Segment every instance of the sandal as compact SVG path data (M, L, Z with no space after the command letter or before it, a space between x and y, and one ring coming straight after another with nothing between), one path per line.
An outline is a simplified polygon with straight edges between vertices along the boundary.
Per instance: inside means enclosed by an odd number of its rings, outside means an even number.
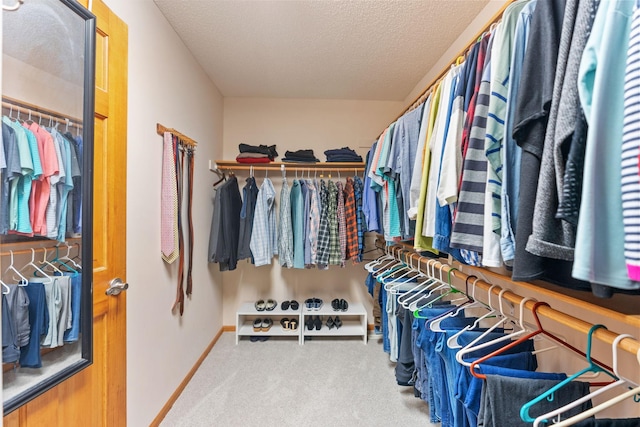
M259 311L264 311L266 306L264 300L258 300L254 305L256 310Z
M266 302L265 306L265 310L269 311L273 311L277 306L277 302L276 301L272 299L268 299Z
M290 320L287 318L282 318L280 321L281 327L282 325L283 330L289 330L290 328Z
M298 310L299 308L299 303L295 300L291 300L290 304L290 308L293 310Z
M266 319L262 320L262 331L264 332L269 331L273 324L273 321L269 318L264 318Z
M259 318L258 318L254 320L253 325L253 330L254 332L258 332L262 331L262 320Z
M298 321L295 319L291 319L289 322L290 330L292 331L296 331L298 328Z

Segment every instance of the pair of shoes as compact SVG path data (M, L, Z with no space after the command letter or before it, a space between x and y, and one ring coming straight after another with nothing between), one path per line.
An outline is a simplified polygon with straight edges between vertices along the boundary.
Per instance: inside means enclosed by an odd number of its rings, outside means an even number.
M289 309L290 308L295 311L299 309L299 304L296 300L293 300L289 301L283 301L281 305L281 310L283 310L284 311Z
M296 331L298 328L298 320L293 318L292 319L286 318L282 318L280 321L281 327L282 325L283 330L288 331Z
M322 322L319 316L308 316L305 322L305 324L308 330L314 330L314 328L319 331L322 327Z
M269 318L262 319L258 318L254 320L253 325L253 330L254 332L258 332L262 331L264 332L269 331L272 325L273 325L273 321Z
M339 316L335 316L335 318L329 317L326 324L329 329L331 329L334 327L336 327L338 329L342 326L342 322Z
M317 311L321 308L323 304L323 300L318 298L310 298L306 300L305 301L305 305L308 310L313 310Z
M344 299L339 299L335 298L337 299L332 300L331 304L334 311L341 311L346 312L348 308L348 304L346 300Z
M250 336L250 341L253 342L259 342L257 341L263 342L268 340L269 338L269 336L264 336L264 335L262 336Z
M274 310L277 306L277 302L273 299L269 299L265 302L263 299L256 301L254 305L256 310L259 311L266 311L264 310L270 311Z

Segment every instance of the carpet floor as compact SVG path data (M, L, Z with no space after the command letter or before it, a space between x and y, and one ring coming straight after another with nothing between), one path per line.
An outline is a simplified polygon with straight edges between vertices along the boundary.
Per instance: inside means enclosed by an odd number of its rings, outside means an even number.
M395 380L394 365L383 351L380 336L371 336L366 345L359 339L313 338L300 347L293 339L271 338L264 342L251 342L245 338L236 346L234 333L224 333L221 337L162 422L160 426L241 426L245 427L318 426L380 426L415 425L430 426L427 404L413 395L413 387L399 387Z

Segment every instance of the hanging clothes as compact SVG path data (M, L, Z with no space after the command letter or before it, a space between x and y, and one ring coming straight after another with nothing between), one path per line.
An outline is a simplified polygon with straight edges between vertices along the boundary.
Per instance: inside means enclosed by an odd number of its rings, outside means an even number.
M278 233L278 244L279 262L281 266L288 268L293 268L293 240L292 217L290 194L290 189L286 178L283 178L282 186L280 196L280 209Z
M254 218L259 191L253 176L246 178L246 183L243 189L243 202L240 215L240 227L238 253L238 260L242 260L252 258L250 247Z
M250 245L256 267L271 264L273 256L278 254L278 241L275 206L275 190L271 181L269 178L265 178L258 193L258 200L256 206Z

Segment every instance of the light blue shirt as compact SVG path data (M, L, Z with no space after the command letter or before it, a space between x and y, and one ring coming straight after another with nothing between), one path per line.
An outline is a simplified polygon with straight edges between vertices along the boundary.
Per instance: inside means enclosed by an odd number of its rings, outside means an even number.
M623 289L640 289L640 283L632 281L628 278L624 255L624 234L622 204L620 163L622 138L625 67L631 20L635 2L622 0L602 0L598 9L590 36L581 61L578 81L580 98L589 127L586 148L582 200L577 231L572 277L590 282Z
M272 183L269 178L265 178L259 191L256 206L250 245L251 252L253 256L255 267L259 266L271 264L273 256L278 254L278 242L275 207L275 191Z

